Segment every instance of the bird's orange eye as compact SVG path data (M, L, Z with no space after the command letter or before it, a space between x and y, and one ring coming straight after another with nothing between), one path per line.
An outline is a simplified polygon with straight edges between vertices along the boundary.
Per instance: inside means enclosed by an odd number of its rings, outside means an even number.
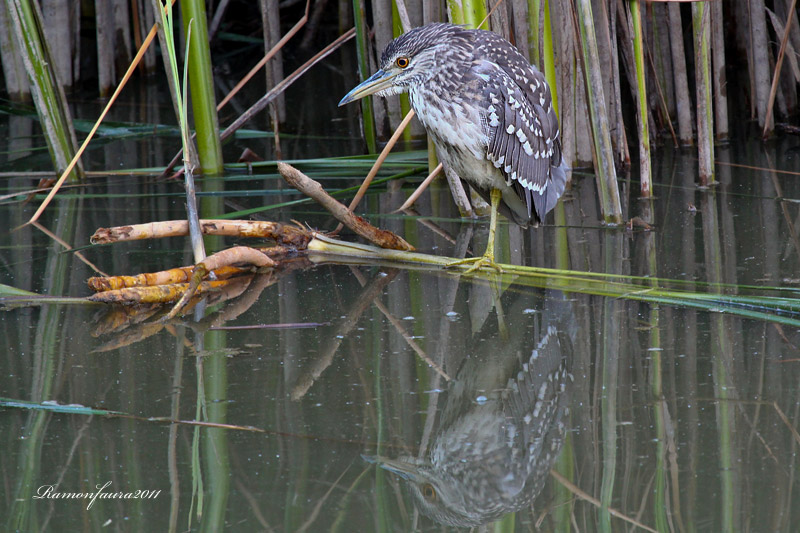
M425 483L422 487L422 493L424 497L427 501L436 501L437 496L434 487L429 483Z
M397 67L404 69L408 67L410 63L410 59L409 58L405 56L401 56L396 59L395 63Z

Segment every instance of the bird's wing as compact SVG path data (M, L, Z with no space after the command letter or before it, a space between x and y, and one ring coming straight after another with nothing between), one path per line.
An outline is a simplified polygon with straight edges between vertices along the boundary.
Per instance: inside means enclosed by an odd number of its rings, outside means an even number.
M561 157L558 122L550 100L550 94L542 74L528 66L526 73L516 64L504 64L486 59L475 62L473 68L476 76L485 81L483 88L486 114L484 124L486 136L488 140L487 157L497 168L501 169L509 184L513 183L519 196L525 200L530 217L533 204L539 221L551 209L563 190L563 183L555 184L561 188L555 196L548 190L552 182L552 168L561 165Z
M571 378L567 368L567 359L562 351L559 331L553 326L548 326L545 333L531 353L530 357L517 374L508 381L504 397L504 409L510 425L514 426L513 431L509 430L510 446L520 461L538 462L542 460L549 464L556 457L549 457L560 444L565 428L562 418L566 409L567 401L565 392L567 380Z

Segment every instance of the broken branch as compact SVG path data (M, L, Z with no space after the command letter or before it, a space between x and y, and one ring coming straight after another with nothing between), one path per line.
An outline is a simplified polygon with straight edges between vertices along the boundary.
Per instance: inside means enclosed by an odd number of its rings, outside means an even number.
M379 247L396 250L413 251L414 247L400 237L389 231L374 227L361 217L354 214L345 206L329 195L318 182L310 178L289 164L278 162L278 171L291 186L313 199L325 208L337 219L353 231Z

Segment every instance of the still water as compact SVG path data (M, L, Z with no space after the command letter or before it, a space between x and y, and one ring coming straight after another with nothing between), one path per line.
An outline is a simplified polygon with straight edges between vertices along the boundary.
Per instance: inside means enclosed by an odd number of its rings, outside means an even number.
M0 520L5 531L430 531L487 524L502 531L796 531L800 524L800 496L795 471L800 435L800 331L794 326L701 310L525 286L508 277L496 282L390 265L348 265L317 257L300 258L271 274L245 277L235 295L212 296L200 317L160 323L155 310L51 304L0 312L0 397L49 405L47 410L0 408ZM789 137L769 144L738 143L718 149L718 187L698 191L694 154L663 147L655 153L656 200L636 200L637 182L621 180L626 219L639 217L631 229L602 227L592 177L578 172L563 204L563 219L528 232L503 224L498 248L501 262L702 282L796 288L800 282L797 175L731 166L729 162L799 172L798 140ZM0 283L53 296L87 296L85 281L96 269L113 274L133 274L189 264L191 255L183 238L66 251L37 227L0 235ZM74 247L84 247L97 227L183 217L180 183L114 176L66 194L46 212L41 225ZM421 251L453 257L484 250L487 222L460 221L441 187L422 197L416 217L391 215L413 188L384 187L368 197L365 211L375 223L401 234ZM256 177L241 171L224 184L208 180L200 188L225 190L202 200L215 214L296 199L267 164ZM87 166L98 169L162 164L178 142L173 136L155 147L136 140L119 141L95 152ZM264 213L261 217L331 228L330 218L309 203ZM26 221L36 207L13 199L0 204L0 226L10 229ZM7 167L23 170L37 157L33 148L6 147ZM35 187L35 178L2 178L0 195ZM113 411L119 415L53 412L53 403ZM352 136L323 150L354 153ZM237 140L228 152L260 142L266 152L271 140ZM232 245L233 239L211 239L211 250Z

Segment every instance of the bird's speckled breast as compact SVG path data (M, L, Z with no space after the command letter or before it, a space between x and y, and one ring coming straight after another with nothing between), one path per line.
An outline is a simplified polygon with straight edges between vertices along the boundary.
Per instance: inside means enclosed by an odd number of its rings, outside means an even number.
M479 114L478 106L453 105L465 99L469 101L470 95L463 92L446 94L428 88L427 84L410 87L409 94L412 107L436 146L439 160L454 171L461 177L486 190L502 187L505 183L503 176L486 157L488 145L488 139L484 125L486 119Z

